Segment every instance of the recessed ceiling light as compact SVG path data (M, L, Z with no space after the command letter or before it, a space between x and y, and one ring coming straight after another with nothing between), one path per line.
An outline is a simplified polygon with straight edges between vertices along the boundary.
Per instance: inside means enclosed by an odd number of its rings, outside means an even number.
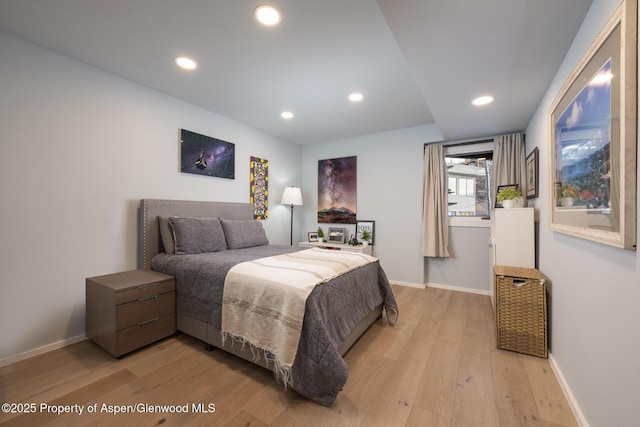
M481 96L477 98L475 98L472 102L472 104L476 106L480 106L489 104L493 102L495 98L492 96Z
M363 94L361 93L353 92L355 93L351 93L348 97L349 100L353 102L358 102L363 100Z
M281 113L281 117L285 119L292 119L294 116L295 115L291 112L289 111L285 111Z
M196 62L193 60L187 57L178 57L176 58L175 59L175 63L179 66L185 69L191 70L196 68L197 66Z
M280 22L280 13L277 9L272 6L268 5L259 5L254 11L254 15L257 20L264 25L270 26L274 26Z

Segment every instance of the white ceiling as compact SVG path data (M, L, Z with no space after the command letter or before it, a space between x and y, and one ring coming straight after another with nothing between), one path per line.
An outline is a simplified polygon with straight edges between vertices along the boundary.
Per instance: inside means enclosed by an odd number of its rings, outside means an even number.
M252 12L261 0L0 0L0 29L34 43L295 143L307 144L414 126L436 123L446 140L456 140L524 130L559 66L591 4L591 0L266 0L281 10L283 22L273 29L256 24ZM178 55L189 55L198 62L198 69L188 72L178 69L172 61ZM469 105L472 98L488 92L497 98L493 104L480 108ZM346 100L350 91L361 91L366 98L357 105ZM283 110L292 110L296 117L288 121L279 117Z

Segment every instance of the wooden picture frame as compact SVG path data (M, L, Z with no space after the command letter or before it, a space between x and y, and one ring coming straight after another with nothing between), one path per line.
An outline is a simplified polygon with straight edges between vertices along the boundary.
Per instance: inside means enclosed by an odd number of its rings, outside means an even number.
M554 231L629 250L636 250L636 226L637 98L637 0L623 0L562 87L550 109L550 151L549 156L550 228Z
M344 244L345 242L345 237L347 233L347 229L343 228L329 227L328 230L328 237L327 242L332 243Z
M308 242L317 242L319 241L318 234L317 232L308 232Z
M536 146L532 151L526 158L525 167L526 165L526 177L527 181L526 190L526 199L534 199L538 197L538 193L539 177L538 178L539 164L538 154L539 150Z

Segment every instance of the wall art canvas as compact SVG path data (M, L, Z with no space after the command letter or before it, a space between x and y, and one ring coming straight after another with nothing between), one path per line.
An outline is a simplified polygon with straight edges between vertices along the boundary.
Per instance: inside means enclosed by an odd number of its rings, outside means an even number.
M357 162L357 156L339 158L322 160L318 160L318 223L331 223L352 224L356 224Z
M231 179L235 179L235 144L225 141L186 130L181 128L181 172L186 173Z
M637 1L625 0L619 6L561 89L550 111L550 228L555 231L630 250L636 250L636 166L637 144L636 138L637 50Z
M250 202L253 206L254 212L254 219L262 220L268 218L268 167L269 163L268 160L251 156L250 161Z

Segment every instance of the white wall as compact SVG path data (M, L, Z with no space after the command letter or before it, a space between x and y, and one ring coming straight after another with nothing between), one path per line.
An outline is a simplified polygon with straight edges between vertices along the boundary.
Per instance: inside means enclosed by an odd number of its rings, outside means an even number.
M0 32L0 138L0 220L3 225L0 254L0 363L16 355L85 334L85 277L137 268L137 208L140 198L165 198L249 202L249 159L252 155L269 159L270 199L270 217L264 224L271 242L289 244L289 208L278 203L283 187L301 180L301 148L258 132L246 126L7 35ZM232 180L180 174L178 133L181 128L236 143L236 179Z
M304 204L301 215L295 218L302 223L300 240L306 240L306 232L317 230L318 160L344 157L357 155L357 219L375 220L374 255L379 258L390 280L394 282L418 286L423 286L423 259L421 251L423 172L423 144L443 139L436 126L428 125L346 139L303 147L303 178L302 185ZM355 225L348 228L353 232ZM326 231L327 224L321 224Z
M490 272L489 242L490 234L490 221L477 218L460 218L449 218L449 247L450 258L424 258L424 273L427 286L446 288L489 295L491 291L492 282Z
M636 251L626 251L554 232L549 229L549 202L552 198L549 189L549 145L548 112L554 99L560 88L618 4L618 0L595 0L572 46L527 130L527 154L536 146L540 148L540 167L539 198L534 202L539 218L539 269L550 278L552 286L550 308L551 360L558 368L579 408L579 416L586 426L638 426L638 399L640 394L640 254Z

